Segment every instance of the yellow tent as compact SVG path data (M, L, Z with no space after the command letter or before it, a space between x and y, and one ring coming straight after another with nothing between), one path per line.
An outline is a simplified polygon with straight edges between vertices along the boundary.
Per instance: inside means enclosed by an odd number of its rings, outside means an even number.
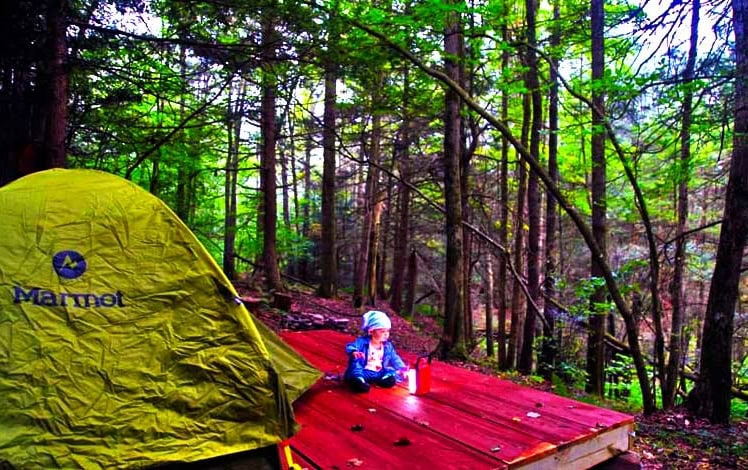
M295 428L291 403L321 375L252 316L238 300L235 289L193 234L164 203L128 180L98 171L56 169L33 174L0 188L0 461L18 468L125 468L201 460L273 445L290 436Z

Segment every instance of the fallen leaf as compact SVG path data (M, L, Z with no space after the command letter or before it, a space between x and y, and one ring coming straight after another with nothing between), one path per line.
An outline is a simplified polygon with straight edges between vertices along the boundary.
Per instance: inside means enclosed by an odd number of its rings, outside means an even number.
M347 465L350 466L355 467L359 467L364 464L363 460L356 458L352 458L347 461Z
M491 448L490 451L494 453L497 452L501 451L502 447L499 445L496 446Z
M374 408L368 408L368 411L371 413L375 413L376 411L376 409Z
M400 437L396 442L395 440L394 445L397 446L407 446L411 445L411 441L406 437Z
M543 403L540 402L536 402L535 405L535 407L539 408L543 407Z
M528 417L533 418L539 418L541 415L539 413L533 412L528 412L527 415Z
M417 421L418 424L422 426L427 427L430 425L428 421Z
M521 418L517 417L513 417L512 420L512 421L520 423L518 422L521 422Z
M364 427L362 424L356 424L350 427L351 431L357 432L359 431L363 431Z

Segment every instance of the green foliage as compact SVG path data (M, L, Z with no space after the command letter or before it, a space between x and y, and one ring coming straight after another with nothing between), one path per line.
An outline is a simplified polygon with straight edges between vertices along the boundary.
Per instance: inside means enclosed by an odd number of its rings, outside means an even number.
M443 316L440 311L438 307L426 303L416 304L415 309L417 315L429 317L433 318L437 323L441 325L443 321Z

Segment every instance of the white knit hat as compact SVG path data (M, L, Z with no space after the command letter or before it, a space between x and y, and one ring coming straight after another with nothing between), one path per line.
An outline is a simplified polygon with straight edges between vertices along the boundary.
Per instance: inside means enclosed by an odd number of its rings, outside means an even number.
M388 316L384 312L378 311L369 311L363 315L362 322L362 330L367 333L371 329L391 329L391 322Z

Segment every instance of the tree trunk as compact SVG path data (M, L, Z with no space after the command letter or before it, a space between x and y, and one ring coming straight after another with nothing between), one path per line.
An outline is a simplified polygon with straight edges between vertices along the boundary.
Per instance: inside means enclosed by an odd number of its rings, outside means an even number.
M714 272L712 276L703 328L699 378L688 399L688 407L700 416L709 418L713 423L729 423L730 417L732 374L731 367L734 317L745 245L748 234L748 53L748 0L732 0L735 37L736 72L735 77L735 116L731 164L725 200L725 206Z
M396 312L400 312L402 308L402 301L404 282L404 277L407 259L410 232L409 228L410 218L409 210L411 189L409 183L410 179L409 130L410 123L405 115L403 121L400 140L396 143L399 155L398 162L400 170L401 181L399 185L399 193L397 209L398 222L395 229L394 250L392 265L392 279L390 297L390 306Z
M444 327L438 350L440 358L455 357L465 357L467 353L466 349L463 316L464 307L462 214L461 207L460 174L461 142L461 118L460 114L461 102L459 95L453 89L448 89L445 96L444 177L446 216L445 228L447 244L446 253ZM445 28L445 70L447 75L458 84L460 80L460 64L462 47L461 14L455 10L447 12ZM456 6L461 5L460 1L450 0L449 4Z
M190 215L190 210L192 195L190 189L190 172L185 161L180 159L178 163L177 174L176 203L175 212L182 221L189 225ZM180 100L179 109L180 119L183 120L186 115L186 105L184 99L186 95L187 69L186 51L185 47L179 47L179 54L180 73L183 93L180 94Z
M545 251L543 293L548 300L556 297L556 282L557 270L556 253L558 242L558 237L556 233L557 217L557 204L554 198L548 197L546 202ZM558 146L558 93L559 87L558 66L559 60L554 54L551 58L550 85L548 101L549 111L548 162L548 172L553 184L558 184L558 166L557 162ZM544 305L544 316L543 337L539 361L539 370L542 376L549 380L555 371L558 346L555 341L556 307L550 302L546 301ZM559 1L555 0L553 4L553 23L550 40L551 49L557 50L561 40L560 12Z
M499 258L499 266L497 283L498 287L497 294L499 307L497 328L498 354L497 360L499 369L504 370L510 368L507 352L506 323L507 313L507 270L508 254L502 253ZM501 140L501 157L499 181L500 213L499 242L503 247L507 247L509 226L508 166L510 142L503 134ZM503 122L508 122L509 96L509 91L503 89L501 99L501 117ZM503 75L509 68L509 52L505 48L501 55L501 69ZM501 25L502 41L508 42L508 29L505 23Z
M526 305L526 314L521 352L518 363L518 370L524 374L532 373L536 320L536 316L540 314L535 308L539 299L539 290L540 274L539 270L540 250L540 197L538 175L532 171L529 176L527 193L529 226L528 239L527 270L527 284L530 300ZM536 159L540 160L540 133L542 125L542 99L538 76L537 60L535 51L536 43L536 0L526 0L527 38L529 46L526 55L527 66L526 83L531 95L532 103L530 137L530 152Z
M336 63L337 19L335 13L337 6L337 2L329 18L328 49L325 59L325 90L323 124L323 165L322 188L321 229L321 247L320 260L322 277L318 291L319 295L324 298L333 298L337 296L337 260L335 202L336 144L336 103L337 91L336 87L337 73Z
M381 229L381 220L384 201L379 191L375 196L376 199L372 208L372 229L369 240L369 257L367 267L367 289L366 304L372 306L376 306L377 278L377 269L379 254L379 248Z
M239 111L244 98L245 87L243 83L233 103L230 96L227 112L227 127L228 143L224 182L225 186L224 198L225 206L224 237L223 262L223 271L229 279L235 279L236 275L235 262L235 243L237 223L237 187L239 144L240 140L242 116Z
M303 192L305 201L302 208L302 225L301 234L307 241L310 237L310 209L312 189L311 184L311 165L312 143L312 139L307 139L305 143L305 151L303 163ZM302 280L307 281L310 279L310 271L309 267L311 256L305 253L301 257L299 264L299 275ZM313 127L310 119L307 123L306 129L309 134L313 134ZM333 161L333 169L334 167L334 159Z
M374 197L373 192L376 191L375 184L375 178L379 178L377 168L373 165L369 165L360 171L366 170L366 180L363 192L363 197L356 198L361 202L359 206L363 208L363 214L360 235L358 240L359 248L356 253L356 260L354 264L353 283L353 289L352 303L355 308L361 308L364 304L366 295L367 275L367 269L369 264L371 244L371 239L373 231ZM362 140L361 147L365 148L365 144Z
M48 110L43 114L46 119L44 145L44 168L65 167L67 162L66 135L68 123L68 111L67 107L68 89L68 75L66 63L67 52L66 35L67 0L49 0L47 16L47 23L49 42L48 56L49 93L46 103L42 103Z
M402 310L405 314L411 316L414 314L415 298L417 278L418 277L417 268L417 258L415 250L412 250L408 258L407 273L405 288L406 293L405 300Z
M524 227L525 217L525 204L527 192L527 173L526 164L523 159L518 159L517 165L518 171L517 203L514 224L513 263L517 272L522 274L523 268ZM511 311L511 320L508 350L508 366L512 368L516 367L522 346L523 318L521 314L522 299L524 295L519 284L520 280L514 278L512 284ZM531 100L529 95L524 95L522 99L523 107L523 120L521 138L522 146L527 147L531 117Z
M485 256L486 275L485 280L485 323L486 345L486 353L489 358L493 356L494 352L493 323L493 311L494 299L493 295L494 289L494 275L492 257L489 251Z
M691 170L690 159L690 147L693 92L691 85L693 81L697 51L699 18L700 12L700 0L692 0L692 10L690 44L683 80L685 88L683 102L680 138L681 143L677 209L678 217L676 233L675 256L672 286L672 308L670 346L670 351L662 394L663 408L668 409L674 406L679 380L681 361L684 343L682 335L685 316L684 285L684 272L686 260L686 238L684 234L687 228L688 216L688 188Z
M591 173L592 213L592 227L593 235L603 255L606 253L607 233L606 171L605 144L606 137L604 129L605 109L604 95L599 86L604 77L604 0L591 0L592 82L592 124L591 151L592 169ZM590 308L591 312L587 351L587 392L602 396L604 392L604 346L605 322L608 310L600 311L599 305L606 303L606 293L604 288L600 287L592 295ZM593 255L591 262L591 277L599 278L603 276L602 268Z
M284 189L284 199L292 198L288 202L289 206L292 204L293 212L291 212L291 207L289 207L289 219L287 223L287 228L290 233L300 234L301 230L300 223L299 184L297 171L296 158L295 120L292 116L290 110L286 113L288 125L288 146L287 159L283 157L283 161L288 163L283 165L283 174L289 173L290 179L290 183L285 178L284 183L284 187L288 184L288 188ZM300 278L299 270L300 266L299 263L303 250L303 244L295 243L292 249L292 260L287 268L288 273L296 278Z
M263 220L264 224L263 245L263 258L265 281L269 289L276 292L284 290L280 276L276 246L277 234L277 195L276 172L276 131L275 90L277 85L275 75L276 49L280 40L274 25L274 12L271 8L264 11L263 38L263 71L262 85L263 91L261 107L262 160L261 169L264 185L263 191L264 205Z
M371 214L371 229L369 235L368 261L365 265L367 269L367 288L366 305L376 306L377 280L377 264L379 256L379 249L381 230L381 220L384 201L384 193L381 189L379 181L380 176L379 165L381 158L381 114L375 111L372 118L372 127L370 149L370 157L369 173L372 183L366 187L372 191L367 196L370 202ZM379 69L376 79L372 103L376 109L380 99L379 91L383 85L384 73Z

